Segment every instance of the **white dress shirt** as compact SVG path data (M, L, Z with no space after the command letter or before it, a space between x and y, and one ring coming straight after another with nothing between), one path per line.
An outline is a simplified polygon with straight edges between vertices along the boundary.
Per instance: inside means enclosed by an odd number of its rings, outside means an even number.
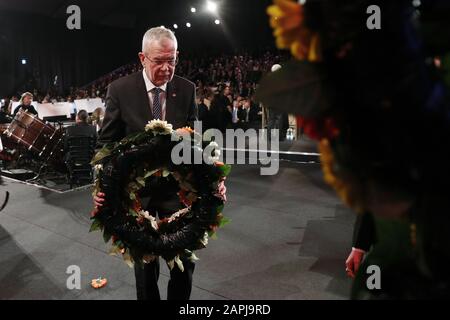
M167 91L166 93L167 87L167 83L165 83L165 84L159 87L162 91L159 95L160 102L162 111L161 113L163 119L159 119L161 120L165 120L166 116L166 97ZM144 68L143 73L143 75L146 88L150 103L150 106L153 114L153 99L154 95L151 91L152 89L156 87L148 78L146 74Z

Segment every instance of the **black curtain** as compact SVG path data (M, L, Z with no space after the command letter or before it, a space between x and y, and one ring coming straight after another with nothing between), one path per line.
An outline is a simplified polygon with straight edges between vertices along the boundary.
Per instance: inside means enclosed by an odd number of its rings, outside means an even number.
M57 20L42 16L32 16L23 14L0 12L0 97L16 94L35 89L44 93L51 91L60 95L66 94L70 87L78 87L86 84L124 64L137 60L140 43L133 40L134 36L130 30L111 28L83 23L80 30L71 30L67 29L65 20ZM27 64L22 64L21 59L26 59Z

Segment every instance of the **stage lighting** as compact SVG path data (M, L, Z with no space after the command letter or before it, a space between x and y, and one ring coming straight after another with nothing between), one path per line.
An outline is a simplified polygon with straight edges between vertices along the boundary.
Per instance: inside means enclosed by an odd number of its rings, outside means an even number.
M208 0L206 3L206 9L212 13L217 13L218 6L217 3L213 2Z
M186 24L186 27L190 28L191 26L191 25L188 21Z
M178 29L178 25L176 24L174 24L173 27L174 29Z
M196 8L192 7L191 8L191 12L194 13L196 12Z
M27 64L27 60L26 59L22 59L21 61L22 65L23 65Z
M216 25L219 25L220 24L220 20L218 19L217 19L214 21Z

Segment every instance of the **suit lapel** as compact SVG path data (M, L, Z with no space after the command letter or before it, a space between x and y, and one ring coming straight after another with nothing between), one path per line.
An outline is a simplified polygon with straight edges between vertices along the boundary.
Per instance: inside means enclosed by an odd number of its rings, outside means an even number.
M152 108L151 110L150 102L142 72L140 72L140 76L137 78L139 79L137 84L139 89L138 90L139 94L140 92L139 100L142 102L138 104L140 105L138 106L142 106L140 111L139 114L141 114L145 117L142 119L146 119L146 123L151 120L153 119Z
M176 102L176 89L175 85L173 81L171 81L167 84L166 105L166 115L165 120L169 123L174 124L175 120Z

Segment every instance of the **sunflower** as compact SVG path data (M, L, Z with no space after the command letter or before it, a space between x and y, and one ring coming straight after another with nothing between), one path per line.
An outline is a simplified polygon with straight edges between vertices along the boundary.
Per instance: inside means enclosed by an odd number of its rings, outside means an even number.
M325 181L334 188L338 195L346 205L352 208L357 212L362 212L364 207L364 202L362 192L361 194L362 188L352 176L340 174L336 173L338 165L334 158L333 150L328 139L322 139L319 143L320 159Z
M292 0L274 0L274 5L272 5L267 8L267 12L270 17L270 24L274 31L273 33L276 39L276 44L279 49L290 49L293 56L299 60L307 60L313 62L321 61L320 42L320 38L318 33L311 30L305 26L304 7Z

